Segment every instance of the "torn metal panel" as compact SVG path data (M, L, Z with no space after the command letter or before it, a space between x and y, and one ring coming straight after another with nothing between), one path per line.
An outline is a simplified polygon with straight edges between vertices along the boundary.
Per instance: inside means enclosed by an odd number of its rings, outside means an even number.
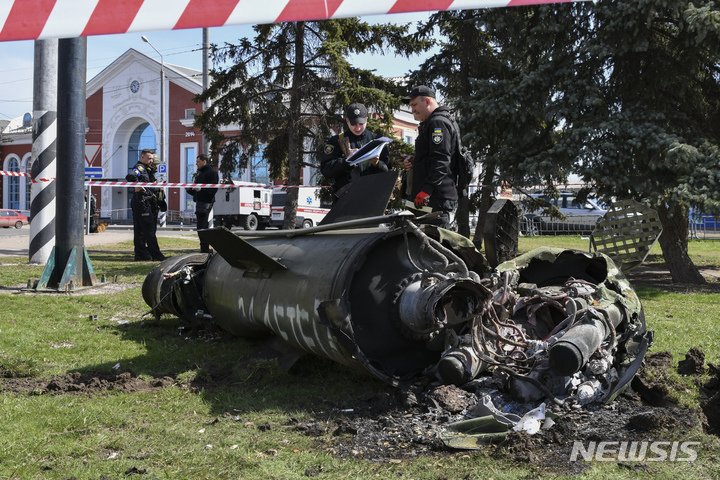
M487 259L490 265L494 268L498 265L517 256L519 229L519 211L517 207L511 200L505 199L498 199L487 212L484 226L483 237Z
M623 200L614 202L608 211L600 220L593 231L590 238L591 250L603 253L611 257L620 268L626 272L642 264L663 231L659 216L656 211L634 200Z
M498 271L512 295L506 295L496 305L501 308L500 316L505 315L516 331L510 338L517 341L513 351L519 359L508 358L507 348L503 348L502 370L508 372L510 385L516 388L515 394L522 399L530 401L545 397L558 398L573 394L572 400L584 403L611 399L627 385L629 368L636 372L639 365L635 360L643 357L652 338L646 331L642 306L631 286L611 259L605 255L550 248L540 248L499 266Z

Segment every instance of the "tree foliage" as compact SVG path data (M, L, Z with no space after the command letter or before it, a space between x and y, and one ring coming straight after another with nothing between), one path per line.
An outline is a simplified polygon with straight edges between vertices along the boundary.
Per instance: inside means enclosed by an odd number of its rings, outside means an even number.
M478 181L480 188L468 209L479 212L475 237L478 244L482 236L485 213L492 203L498 186L505 181L520 186L527 184L552 184L565 181L571 161L567 152L552 151L561 132L559 127L561 120L556 111L556 98L562 73L557 66L568 62L567 53L561 55L553 49L558 42L566 44L576 36L572 22L567 21L567 6L550 5L545 9L519 8L477 10L460 12L444 12L434 15L426 25L443 36L442 51L427 61L416 74L418 79L439 79L436 84L456 110L464 141L482 162L483 172Z
M588 2L441 14L433 19L446 39L441 53L417 75L441 79L447 98L459 108L464 140L482 155L485 177L481 183L494 189L503 180L515 186L544 185L551 191L566 182L569 173L578 173L604 198L634 198L659 210L664 229L660 242L674 281L703 282L687 254L688 207L716 213L720 205L720 164L720 8L712 1L687 2L680 0L601 0L595 3ZM443 56L458 56L464 46L477 56L465 91L456 67ZM462 29L472 22L477 33L473 35Z
M399 105L398 86L369 70L353 67L349 60L351 54L364 52L383 53L392 47L397 54L409 55L424 47L424 42L417 42L407 36L408 25L372 25L354 18L332 20L256 25L254 39L242 38L237 43L212 47L213 68L212 81L208 89L195 99L199 102L210 100L212 105L196 118L196 124L211 142L213 155L221 158L220 170L225 178L229 178L233 172L246 167L249 159L263 146L262 155L267 160L272 178L283 180L289 185L299 185L302 165L313 165L327 137L341 124L343 107L352 102L361 102L382 115L388 125L392 118L392 113ZM285 228L294 228L297 202L297 189L290 189L287 196ZM385 125L371 124L372 128L387 129ZM238 126L229 134L227 126Z
M607 197L634 198L655 208L660 215L664 230L660 242L674 281L704 283L703 279L687 254L689 208L694 207L703 211L717 212L720 204L720 7L711 1L688 2L680 0L647 0L619 1L603 0L587 10L594 20L585 41L576 47L580 61L574 90L575 108L566 100L566 117L573 134L570 140L580 147L578 169L586 180L595 182L598 193Z

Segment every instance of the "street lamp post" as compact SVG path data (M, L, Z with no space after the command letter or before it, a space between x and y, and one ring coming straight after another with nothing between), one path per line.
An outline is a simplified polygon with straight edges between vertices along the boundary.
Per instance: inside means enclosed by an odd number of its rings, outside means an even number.
M144 34L141 39L157 52L161 59L160 80L160 129L160 153L161 161L167 165L167 158L165 154L165 122L164 118L165 106L164 83L164 57L154 46ZM160 220L160 225L164 227L166 224L166 214L161 211ZM166 200L167 198L167 190L166 192Z

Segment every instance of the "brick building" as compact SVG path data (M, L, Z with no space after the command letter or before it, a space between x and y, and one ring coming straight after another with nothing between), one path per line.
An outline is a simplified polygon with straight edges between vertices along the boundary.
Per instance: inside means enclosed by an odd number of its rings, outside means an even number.
M193 116L203 108L192 99L202 91L202 71L164 63L165 100L161 102L160 81L161 63L140 51L129 49L88 82L86 89L86 167L101 167L103 179L123 180L130 167L136 163L143 148L155 149L162 159L158 174L160 180L175 183L191 182L195 167L195 159L202 149L203 144L201 131L193 127ZM31 172L32 118L29 113L11 121L0 121L0 165L2 171ZM93 186L91 192L96 199L101 217L119 220L130 218L130 193L128 188ZM0 187L2 207L29 212L31 183L28 177L2 176ZM395 120L395 134L406 141L414 142L418 126L408 111L399 111ZM191 198L182 188L168 188L168 207L171 212L190 212L195 208ZM251 160L251 167L237 174L236 179L245 182L270 183L266 166L257 158ZM317 175L313 167L303 167L302 184L312 185ZM161 129L161 117L165 123ZM161 141L162 130L165 138Z

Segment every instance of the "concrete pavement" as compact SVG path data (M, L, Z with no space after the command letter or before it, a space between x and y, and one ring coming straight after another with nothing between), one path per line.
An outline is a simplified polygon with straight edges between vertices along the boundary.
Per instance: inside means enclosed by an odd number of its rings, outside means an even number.
M84 235L84 243L85 247L90 249L94 246L112 244L128 241L132 242L133 238L133 229L132 225L109 225L104 232ZM29 234L30 230L29 226L25 226L18 232L11 232L18 235L0 235L0 256L14 256L27 258L29 255ZM157 237L180 236L186 236L189 238L198 238L193 227L188 227L180 228L176 226L171 226L163 228L158 228Z

